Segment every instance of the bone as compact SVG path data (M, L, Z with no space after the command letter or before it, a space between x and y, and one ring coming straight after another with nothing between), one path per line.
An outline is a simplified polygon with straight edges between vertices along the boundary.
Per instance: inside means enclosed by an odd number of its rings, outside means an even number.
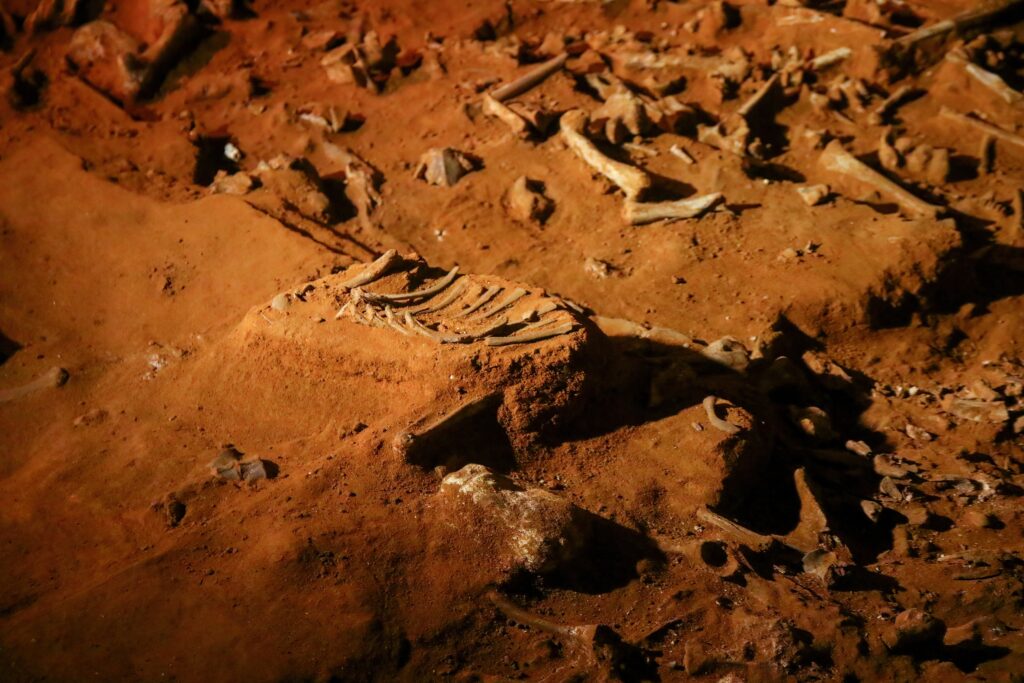
M826 170L843 175L868 185L891 198L909 214L920 217L935 218L942 208L920 199L862 162L844 149L838 140L834 140L828 145L819 158L819 165Z
M341 319L344 315L352 310L352 303L353 302L349 301L339 308L334 317L335 321Z
M1024 148L1024 138L994 125L971 116L965 115L954 111L945 107L940 108L940 115L950 120L970 126L996 139L1018 147Z
M624 205L623 216L626 222L631 225L642 225L661 220L678 220L698 217L711 209L723 201L724 197L722 193L712 193L707 195L676 201L652 203L643 203L627 200Z
M650 125L643 103L635 94L624 88L619 88L606 99L603 105L592 112L589 118L588 128L592 134L602 134L612 144L620 144L630 136L639 136L645 133Z
M432 445L443 446L445 433L448 429L457 427L463 421L497 405L501 400L501 394L489 394L473 399L468 399L453 409L439 416L434 412L429 412L415 420L396 436L392 443L393 448L405 458L407 462L415 462L420 460L424 450L430 450Z
M489 346L500 346L540 341L571 332L575 324L568 322L553 328L547 328L539 330L534 330L532 325L523 329L519 334L501 337L491 336L484 339L485 343Z
M41 390L49 388L58 388L64 385L67 381L69 377L68 371L63 368L57 367L53 367L45 373L34 380L26 384L19 387L4 390L0 390L0 403L4 403L18 399Z
M894 41L895 45L903 48L915 46L921 42L931 38L996 23L1004 16L1009 16L1013 10L1024 5L1024 0L1003 0L980 10L970 10L951 19L941 21L931 26L919 29Z
M737 112L737 114L747 120L763 102L767 100L771 92L777 85L779 81L779 74L776 73L764 83L760 89L743 104Z
M479 316L482 320L491 317L513 305L517 301L527 294L527 290L523 288L517 288L512 292L501 302L497 304L491 309L483 313Z
M877 107L875 111L870 114L869 121L872 125L879 125L888 119L901 105L923 92L906 84L898 88Z
M847 47L841 47L812 59L807 65L810 70L815 71L820 71L835 65L849 58L852 54L852 50Z
M386 294L363 291L361 293L362 298L368 301L377 302L406 302L411 300L431 297L442 291L452 283L458 275L459 270L459 266L455 266L444 276L427 287L410 292L403 292L391 294Z
M541 631L556 635L577 639L582 643L587 644L593 639L597 626L589 624L576 626L564 625L526 611L520 608L494 591L491 591L487 596L494 606L507 617L521 624L533 627Z
M463 279L456 282L444 297L435 302L428 301L408 311L411 313L416 314L427 314L439 311L454 303L465 291L466 284L466 280Z
M777 539L772 536L760 534L738 524L706 508L699 508L696 515L699 520L729 534L735 542L745 545L756 551L763 551L770 547Z
M1016 105L1024 100L1024 94L1012 88L998 75L968 61L959 55L951 53L946 56L946 60L962 67L971 78L1004 100L1007 104Z
M582 110L570 110L561 116L560 125L561 135L571 150L586 163L622 190L628 198L636 198L651 186L651 179L645 172L635 167L610 159L600 152L597 148L583 133L587 123L587 116Z
M395 317L393 311L390 306L384 306L385 318L389 326L398 331L407 337L410 333L407 329L402 326Z
M693 157L684 149L678 145L671 145L669 152L687 164L692 165L696 163Z
M470 338L462 335L446 335L428 328L418 321L407 311L404 316L405 326L413 331L440 343L462 343L470 340Z
M718 417L715 410L717 399L715 396L708 395L704 400L702 404L704 408L710 423L717 429L728 434L735 434L741 431L739 427L725 420Z
M501 291L503 287L497 286L493 286L486 289L477 300L464 310L453 316L455 318L465 317L473 313L482 307Z
M367 266L360 273L349 279L339 284L340 288L346 290L365 285L373 282L382 277L385 273L402 260L398 255L396 250L392 249L386 252L380 257Z
M489 94L485 94L483 98L483 111L488 115L497 118L506 124L518 138L528 138L533 132L532 127L524 118Z
M502 102L522 94L535 87L562 68L568 59L568 53L563 53L543 63L523 76L500 87L491 92L490 96L498 102Z

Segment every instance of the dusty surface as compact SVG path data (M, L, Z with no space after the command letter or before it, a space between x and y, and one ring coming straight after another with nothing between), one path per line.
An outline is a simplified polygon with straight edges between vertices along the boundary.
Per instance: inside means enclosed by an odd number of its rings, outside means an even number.
M0 679L7 681L719 680L1019 680L1024 673L1024 148L1024 31L1018 6L909 47L920 29L989 5L971 2L435 2L43 2L11 0L0 16ZM584 137L649 188L622 191L581 159L558 117L578 108ZM631 225L627 219L655 202L709 198L693 217ZM566 51L543 82L503 100L501 87ZM353 285L377 258L387 271ZM828 160L849 153L850 176Z

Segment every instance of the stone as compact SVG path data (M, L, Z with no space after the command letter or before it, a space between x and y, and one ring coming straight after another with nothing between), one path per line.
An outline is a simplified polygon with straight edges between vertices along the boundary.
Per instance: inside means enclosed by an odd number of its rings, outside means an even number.
M453 186L461 177L476 169L477 164L466 155L456 149L445 147L447 148L431 148L421 156L419 163L414 173L415 177L423 180L429 184L447 187Z
M66 56L75 73L84 81L122 104L133 102L139 94L145 78L146 66L138 56L139 44L131 37L109 22L103 21L93 21L76 30L71 39Z
M726 336L708 345L702 352L704 356L716 362L739 372L745 371L750 362L750 353L739 340L731 336Z
M531 180L524 176L519 176L505 194L505 206L507 211L512 218L525 223L529 222L543 224L554 210L554 202L543 194L543 185L537 181Z
M830 196L830 189L828 185L824 184L818 184L796 188L797 192L806 205L811 206L816 206L824 202Z
M930 648L941 647L946 630L946 625L940 620L920 609L911 608L897 615L889 632L883 635L883 641L894 654L909 654L926 651Z

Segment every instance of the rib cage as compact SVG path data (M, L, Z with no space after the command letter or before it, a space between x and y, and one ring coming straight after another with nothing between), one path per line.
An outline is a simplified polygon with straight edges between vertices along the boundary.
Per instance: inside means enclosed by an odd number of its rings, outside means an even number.
M408 288L392 291L395 282L405 281L406 286L415 272L425 267L421 261L402 260L392 249L372 263L350 268L358 271L339 285L337 320L347 320L359 324L390 328L404 335L419 335L443 344L481 343L492 346L535 342L570 333L579 326L578 309L572 304L556 297L494 278L460 274L458 266L415 289Z

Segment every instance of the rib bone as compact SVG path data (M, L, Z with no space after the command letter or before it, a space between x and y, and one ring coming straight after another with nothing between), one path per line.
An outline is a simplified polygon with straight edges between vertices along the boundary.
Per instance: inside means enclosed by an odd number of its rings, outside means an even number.
M958 55L951 53L946 56L946 60L963 67L967 74L980 84L997 95L1007 103L1013 105L1020 103L1024 99L1024 95L1011 87L999 76Z
M458 274L459 266L455 266L443 277L439 279L429 286L421 289L410 292L404 292L389 294L376 293L363 291L362 294L364 300L376 302L404 302L416 299L431 297L444 289L455 280Z
M513 305L514 303L527 294L527 290L522 288L518 288L508 295L505 300L496 305L495 307L484 313L479 317L484 318L488 318Z
M1001 15L1008 15L1016 8L1024 4L1024 0L1003 0L991 6L980 10L971 10L952 18L915 31L894 41L895 45L903 47L912 47L927 39L953 32L957 32L990 24L1000 19Z
M588 117L582 110L569 110L561 117L560 124L561 135L567 144L583 161L624 191L628 198L635 198L650 187L651 179L645 172L637 168L611 159L600 152L597 148L583 133Z
M917 197L862 162L844 149L838 140L830 142L819 158L819 165L826 170L844 175L869 185L892 198L909 213L922 217L935 217L942 208L929 203Z
M546 339L571 332L573 328L573 323L569 322L554 328L539 330L534 329L535 326L529 326L518 334L509 336L499 337L490 336L485 338L485 343L489 346L500 346L521 343L529 343Z
M395 249L391 249L370 264L362 271L357 275L339 284L342 289L350 289L372 283L384 275L393 266L402 260Z
M466 309L453 316L455 318L459 318L467 316L471 314L483 306L501 291L503 287L497 286L493 286L488 288L481 294L479 298Z
M450 305L463 294L467 282L463 279L456 282L445 296L437 302L427 302L417 307L410 310L411 313L418 314L424 314L436 312L445 308Z
M641 225L661 220L677 220L698 217L723 201L724 197L722 193L713 193L693 198L667 202L651 203L643 203L627 200L624 205L623 216L627 223L631 225Z

